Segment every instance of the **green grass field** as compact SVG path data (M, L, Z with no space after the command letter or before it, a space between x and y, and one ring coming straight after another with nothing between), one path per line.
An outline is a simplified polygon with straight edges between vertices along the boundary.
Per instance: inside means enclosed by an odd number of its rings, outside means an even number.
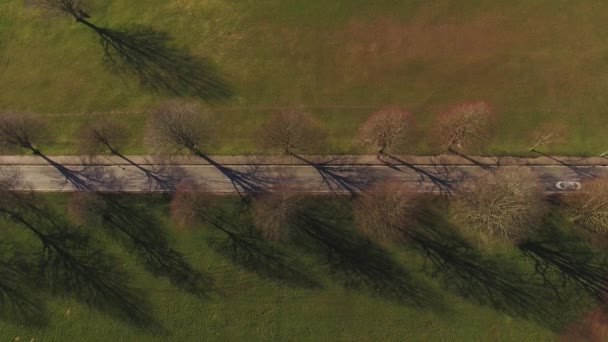
M357 126L369 113L382 106L398 104L410 109L418 118L423 130L435 114L451 105L465 101L484 100L491 104L499 116L499 128L485 152L496 154L526 154L530 132L543 122L564 121L572 130L567 143L556 147L550 152L593 155L607 150L603 128L607 124L605 88L608 83L607 38L608 3L593 0L575 1L540 0L536 1L449 0L425 1L324 1L170 0L94 1L88 9L96 26L110 28L148 27L168 33L182 53L209 59L223 78L231 85L234 97L213 105L221 117L221 144L212 152L226 154L258 152L249 139L253 130L274 108L287 106L304 107L320 119L331 136L330 144L319 153L356 153L351 141ZM60 143L47 148L51 153L75 153L71 134L74 127L95 112L117 111L134 131L134 141L127 153L145 152L139 137L144 114L131 118L128 113L142 113L171 95L158 94L139 86L137 78L128 73L112 72L103 58L103 51L95 32L66 17L42 18L37 10L23 6L21 0L0 0L0 111L30 111L43 114L72 113L81 115L55 121L55 117L50 118ZM413 153L434 153L424 141L411 149Z
M605 255L589 245L584 236L575 234L556 213L547 220L537 241L547 241L541 234L548 234L560 247L542 244L549 249L528 248L529 256L514 248L503 248L491 253L477 251L458 237L440 212L435 211L415 229L418 239L385 247L370 244L354 233L350 205L347 199L315 199L304 206L319 220L316 232L322 239L313 239L305 234L289 243L268 243L247 237L250 224L239 199L231 197L218 198L212 221L238 234L246 243L235 250L223 232L209 224L178 232L169 225L167 198L136 196L112 198L122 205L137 236L143 241L167 240L174 259L183 259L188 266L155 267L148 255L130 247L119 228L85 227L79 232L93 238L91 246L101 246L105 256L94 260L93 267L102 275L103 291L86 285L95 282L97 272L85 272L88 276L64 283L59 280L68 273L42 280L30 275L36 269L25 269L27 282L21 283L16 294L25 293L30 304L19 303L10 311L6 305L1 312L0 339L11 340L19 336L21 340L141 341L148 340L284 340L347 341L355 340L418 341L440 340L461 341L496 339L506 341L549 341L595 309L589 293L572 278L561 277L578 273L559 272L549 267L543 278L534 267L533 256L544 256L553 261L574 261L583 278ZM19 255L26 261L40 258L41 242L23 226L3 221L3 263ZM40 218L33 212L25 218L37 229L49 233L53 223L62 222L66 195L46 195ZM189 275L200 273L204 282L193 287L178 275L190 267ZM87 263L88 252L77 252L78 244L67 244L69 252ZM26 324L13 313L29 310L30 314ZM5 283L21 278L4 278L0 279L0 291L4 296ZM1 298L9 303L18 296L12 293ZM441 200L431 203L431 207L442 208ZM146 238L146 232L153 232L154 238ZM5 272L6 264L0 264L0 272ZM127 279L117 278L114 274L123 274ZM58 270L71 269L64 264Z

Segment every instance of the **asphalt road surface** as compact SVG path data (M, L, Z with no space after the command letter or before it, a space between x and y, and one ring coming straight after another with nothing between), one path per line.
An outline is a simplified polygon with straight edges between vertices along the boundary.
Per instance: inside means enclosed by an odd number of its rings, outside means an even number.
M218 193L249 193L270 189L279 182L286 182L295 190L308 193L350 193L359 191L379 180L391 180L405 183L417 192L448 192L461 181L485 176L495 167L484 167L476 165L358 165L231 165L227 166L213 165L135 165L126 163L121 165L105 165L93 166L49 164L33 165L8 165L0 166L0 171L5 174L21 174L22 181L14 189L31 189L35 191L60 192L68 192L80 190L119 192L164 192L173 190L181 182L189 182L206 191ZM544 190L548 192L565 192L556 188L557 181L583 180L608 173L608 166L583 166L546 165L544 166L528 166L538 177ZM503 168L516 168L520 166L499 166Z

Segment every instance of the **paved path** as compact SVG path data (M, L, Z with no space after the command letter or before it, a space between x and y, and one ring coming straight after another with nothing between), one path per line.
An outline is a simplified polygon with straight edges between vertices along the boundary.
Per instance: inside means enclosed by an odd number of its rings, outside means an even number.
M447 192L460 181L484 176L493 169L526 166L538 175L544 190L548 192L560 191L554 185L559 180L583 180L608 173L608 159L600 158L541 157L537 158L513 158L467 157L447 155L443 156L413 156L385 157L381 160L374 156L212 156L206 159L190 156L163 158L147 156L98 156L91 158L67 156L0 156L0 171L5 174L20 173L24 182L15 188L21 189L28 187L36 191L47 191L51 192L84 190L138 192L151 192L172 191L180 181L189 181L208 191L217 193L254 192L268 188L280 180L287 182L299 191L313 193L346 193L359 191L375 181L387 179L403 182L412 186L413 191L426 192Z

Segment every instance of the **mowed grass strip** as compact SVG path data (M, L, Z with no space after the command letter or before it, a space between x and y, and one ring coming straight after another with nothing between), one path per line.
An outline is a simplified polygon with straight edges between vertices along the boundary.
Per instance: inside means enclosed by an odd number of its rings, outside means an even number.
M134 221L141 215L150 215L162 223L164 238L198 271L213 282L205 296L197 296L179 289L162 276L155 277L144 269L135 253L117 242L118 231L106 234L104 229L82 228L103 246L105 252L116 256L115 269L129 275L129 284L149 305L147 312L157 324L146 327L135 326L111 312L101 312L72 299L69 294L64 298L41 291L49 325L38 327L3 320L0 326L0 338L5 339L75 339L91 341L124 340L232 340L236 339L257 340L451 340L458 341L498 339L509 341L549 341L588 308L592 310L584 291L570 283L561 283L560 275L549 272L546 279L554 282L563 297L558 300L540 275L534 276L534 263L517 249L508 248L499 253L483 253L475 258L460 250L449 248L455 240L437 240L454 259L446 260L448 268L442 269L417 248L413 241L378 248L386 262L375 269L366 269L366 265L374 265L378 260L360 260L356 267L347 260L341 263L341 253L329 255L322 245L308 244L305 239L289 243L267 244L271 249L297 259L298 269L317 283L313 288L277 278L280 268L263 275L232 259L219 248L227 236L206 223L180 232L170 225L168 215L168 200L162 196L133 195L118 198L132 210ZM322 213L334 213L327 217L317 212L317 218L345 236L333 241L339 244L355 238L350 205L347 199L314 198L305 204L311 208L325 208ZM24 228L3 222L7 235L5 247L17 242L25 256L36 256L41 246L36 238ZM389 289L394 279L381 276L395 267L409 274L409 287L400 290L408 296L419 291L429 294L419 304L395 299ZM230 219L223 224L244 224L240 199L233 197L216 198L217 209ZM46 198L55 211L49 209L49 219L63 216L67 195L48 194ZM449 234L452 226L439 213L427 228L437 226L439 235ZM0 255L11 255L16 250L4 247ZM549 219L547 229L571 229L571 227L552 227ZM517 274L523 275L526 281L516 282ZM361 248L358 255L367 255L367 248ZM574 241L570 235L566 243Z
M603 129L608 123L607 102L604 91L608 84L607 39L608 4L600 1L522 1L498 2L489 0L389 1L293 1L168 1L153 4L143 0L106 2L95 1L89 10L95 25L109 28L148 27L168 33L176 47L185 53L210 59L232 87L235 96L216 106L236 108L239 113L225 116L225 125L240 136L249 136L266 112L247 108L292 106L309 108L322 119L333 135L326 149L332 153L353 152L350 144L356 131L353 126L367 113L349 109L353 107L378 108L388 105L400 105L411 110L422 123L429 123L438 112L456 103L483 100L491 104L499 116L499 125L485 153L526 154L531 132L538 126L551 121L566 122L571 129L568 142L548 152L560 154L594 155L607 150ZM5 111L30 111L40 113L80 113L114 111L141 112L172 96L143 89L131 74L112 72L104 60L98 36L90 29L63 17L41 19L39 12L17 0L5 0L1 4L11 18L12 40L3 49L10 62L3 72L0 84L0 110ZM259 152L241 139L225 139L216 153ZM413 153L432 153L427 139ZM67 146L57 153L74 153Z

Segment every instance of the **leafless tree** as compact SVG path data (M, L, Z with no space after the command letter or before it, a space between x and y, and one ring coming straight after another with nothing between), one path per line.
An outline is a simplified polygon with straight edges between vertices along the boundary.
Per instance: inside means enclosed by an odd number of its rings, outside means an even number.
M173 194L170 205L170 214L175 227L179 230L188 230L200 223L212 209L214 204L210 194L204 191L198 186L190 182L183 182L178 185L176 190Z
M378 155L401 153L405 151L408 143L412 142L412 136L415 130L415 122L412 116L406 111L400 108L386 108L374 113L364 122L359 131L359 141L367 146L373 147Z
M200 108L197 104L175 100L162 104L153 111L150 116L148 122L146 142L157 149L165 150L168 146L178 149L185 149L193 153L202 153L213 141L212 133L213 129L212 119L210 113Z
M86 1L80 0L26 0L26 5L38 6L38 7L42 8L51 14L65 14L69 15L73 17L75 21L80 22L84 21L91 17L82 9Z
M435 132L437 141L450 150L455 149L465 149L478 146L487 140L492 124L493 118L493 114L488 105L484 102L477 102L473 103L459 105L437 116L435 120Z
M555 144L561 143L564 141L568 131L567 126L562 123L550 123L541 126L534 134L534 143L529 150L534 152L538 151L542 148Z
M264 239L269 240L287 240L291 234L296 225L301 198L285 184L277 184L269 191L254 200L252 216L255 228Z
M450 211L455 219L464 229L477 233L481 243L504 240L519 240L525 238L539 223L545 211L546 207L542 193L539 188L537 179L530 169L522 167L516 168L502 168L475 180L463 183L458 192L450 204Z
M573 214L572 221L594 232L603 233L608 232L608 178L597 178L588 182L584 183L584 190L568 198L573 210Z
M281 111L271 116L260 126L256 132L256 139L263 148L280 151L286 154L292 154L298 152L306 152L320 145L324 137L320 127L308 113L291 109Z
M100 119L85 123L81 126L77 136L77 140L79 144L79 148L83 153L90 154L96 154L104 152L109 152L115 155L128 141L128 135L127 128L118 122L107 119Z
M391 181L383 181L377 183L373 186L360 194L360 196L355 200L354 209L354 213L357 226L360 231L367 236L375 240L386 242L399 240L403 238L405 233L414 220L414 213L416 206L416 197L405 185Z
M78 191L71 194L68 200L67 207L67 213L70 220L74 223L80 225L96 225L101 223L101 217L108 204L100 198L96 193L87 191Z
M34 144L41 142L40 141L46 132L46 124L38 117L37 117L32 114L18 113L0 114L0 146L7 148L22 148L31 150L34 153L39 153Z

